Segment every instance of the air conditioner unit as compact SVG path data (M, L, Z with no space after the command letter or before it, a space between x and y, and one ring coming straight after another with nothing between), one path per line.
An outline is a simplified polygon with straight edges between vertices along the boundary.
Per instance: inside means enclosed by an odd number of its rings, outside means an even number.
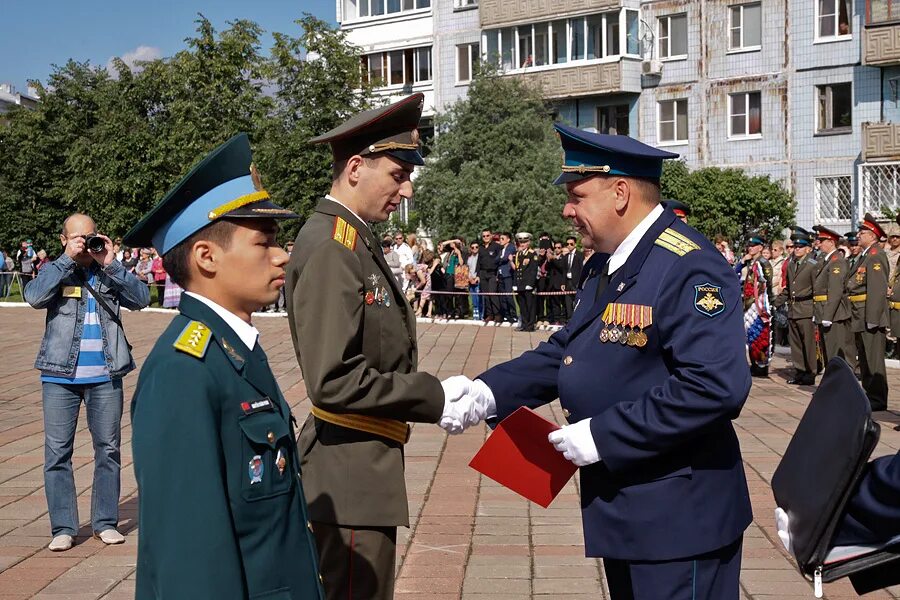
M660 75L662 70L662 65L661 61L653 59L654 60L646 60L642 61L642 75Z

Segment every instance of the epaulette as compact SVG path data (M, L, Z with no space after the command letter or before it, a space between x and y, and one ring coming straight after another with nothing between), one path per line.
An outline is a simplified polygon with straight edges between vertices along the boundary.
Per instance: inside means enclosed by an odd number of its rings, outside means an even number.
M334 222L332 238L352 251L355 250L358 234L356 228L348 223L341 216L336 216Z
M668 250L680 256L683 256L692 251L700 249L699 245L694 242L684 235L670 228L662 232L654 243L659 246Z
M197 358L203 358L209 344L211 337L211 331L207 326L200 322L196 321L191 321L183 330L173 345L176 349L188 354Z

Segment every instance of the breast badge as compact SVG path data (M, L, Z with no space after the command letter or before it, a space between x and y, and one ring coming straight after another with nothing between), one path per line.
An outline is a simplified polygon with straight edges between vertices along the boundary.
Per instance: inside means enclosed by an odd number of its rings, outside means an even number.
M251 485L263 482L262 481L264 470L264 464L260 455L254 455L249 462L248 469L248 473Z
M721 287L707 282L699 285L695 285L695 299L694 306L697 311L706 316L711 317L715 316L721 313L725 310L725 303L721 293Z
M604 311L602 318L604 325L599 334L599 340L603 343L610 342L640 348L646 346L648 339L644 330L652 324L652 307L631 304L609 303Z

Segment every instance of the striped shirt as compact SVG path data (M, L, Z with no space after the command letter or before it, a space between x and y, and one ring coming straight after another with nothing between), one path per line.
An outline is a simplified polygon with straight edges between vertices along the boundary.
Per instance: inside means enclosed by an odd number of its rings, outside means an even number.
M105 358L101 326L98 311L99 306L95 298L86 288L82 288L82 293L86 295L86 309L82 335L76 367L72 377L64 377L48 374L41 375L41 382L81 385L107 382L111 380ZM91 274L89 281L92 288L96 289L97 279L96 274Z

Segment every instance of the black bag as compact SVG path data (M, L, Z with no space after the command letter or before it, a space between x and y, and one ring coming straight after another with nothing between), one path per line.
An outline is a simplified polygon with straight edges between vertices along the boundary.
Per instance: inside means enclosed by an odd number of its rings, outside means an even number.
M841 358L837 357L828 362L823 378L797 428L772 479L772 488L778 506L788 513L794 555L802 573L813 580L817 598L821 596L821 584L885 564L900 557L899 548L833 548L831 542L849 499L855 491L869 459L879 440L880 426L871 419L870 403L849 365Z

